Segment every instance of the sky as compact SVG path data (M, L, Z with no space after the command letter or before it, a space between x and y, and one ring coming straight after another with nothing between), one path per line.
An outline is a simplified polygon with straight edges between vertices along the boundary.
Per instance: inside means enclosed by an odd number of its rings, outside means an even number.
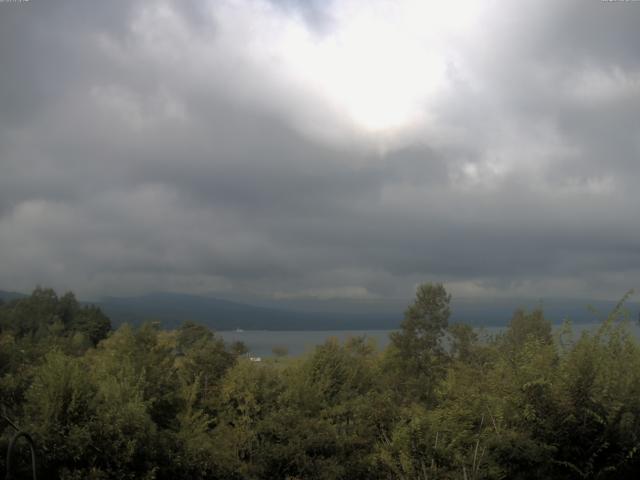
M475 298L530 297L619 298L640 280L640 2L585 0L451 0L311 0L55 1L0 2L0 290L31 291L37 284L75 292L83 298L165 291L205 294L253 295L276 299L379 299L409 297L421 281L443 282L454 296Z

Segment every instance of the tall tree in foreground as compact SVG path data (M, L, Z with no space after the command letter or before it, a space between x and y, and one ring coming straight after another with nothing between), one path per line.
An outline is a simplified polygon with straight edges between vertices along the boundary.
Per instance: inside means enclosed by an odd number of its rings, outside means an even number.
M435 388L439 380L444 376L446 355L442 345L442 339L448 326L448 321L450 314L449 306L451 298L441 283L426 283L418 286L414 303L409 306L405 312L400 331L390 334L391 344L388 361L396 379L401 379L396 388L408 400L414 399L431 404L435 401Z

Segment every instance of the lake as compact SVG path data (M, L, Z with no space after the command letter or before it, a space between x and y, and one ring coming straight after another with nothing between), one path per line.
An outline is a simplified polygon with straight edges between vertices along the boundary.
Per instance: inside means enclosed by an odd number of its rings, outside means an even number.
M232 331L222 331L218 332L227 342L242 341L248 348L252 356L268 357L273 355L272 351L273 347L283 347L287 349L289 355L296 356L312 351L315 346L322 344L329 338L336 338L341 342L351 337L363 336L373 339L379 349L386 347L389 342L388 334L393 330L374 330L332 331L251 331L242 332Z
M330 338L336 338L341 342L351 337L363 336L374 341L379 350L385 348L389 342L389 334L394 330L351 330L307 331L251 331L222 331L216 332L228 342L241 341L248 347L251 356L268 357L273 355L272 351L273 347L283 347L287 349L289 355L296 356L311 352L315 346L320 345ZM600 323L573 324L574 339L584 331L595 330ZM498 334L507 327L494 327L477 328L480 336ZM636 321L630 325L632 330L640 339L640 327ZM556 330L560 325L553 325Z

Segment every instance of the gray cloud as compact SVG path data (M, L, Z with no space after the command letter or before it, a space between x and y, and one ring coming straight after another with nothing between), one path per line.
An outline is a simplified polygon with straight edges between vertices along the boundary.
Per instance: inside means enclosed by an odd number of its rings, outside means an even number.
M248 292L279 296L409 296L416 282L443 279L458 295L571 295L616 296L640 281L640 228L637 221L640 141L639 5L601 2L530 2L525 8L505 2L482 17L486 25L465 37L451 40L445 84L423 107L429 118L388 142L354 127L316 89L294 78L275 47L256 45L247 25L264 27L260 42L291 19L300 18L312 37L327 38L341 23L333 8L341 2L248 1L230 2L111 2L88 6L85 2L0 4L0 35L0 288L28 290L38 283L73 289L86 296L163 290Z

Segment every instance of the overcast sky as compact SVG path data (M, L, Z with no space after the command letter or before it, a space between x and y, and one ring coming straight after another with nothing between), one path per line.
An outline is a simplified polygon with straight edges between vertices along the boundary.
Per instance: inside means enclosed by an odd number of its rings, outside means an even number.
M37 284L73 290L83 298L161 291L250 294L281 298L408 298L419 281L443 281L454 295L467 297L550 296L616 298L640 283L640 2L603 2L599 0L510 1L342 0L34 1L0 4L0 289L29 291Z

